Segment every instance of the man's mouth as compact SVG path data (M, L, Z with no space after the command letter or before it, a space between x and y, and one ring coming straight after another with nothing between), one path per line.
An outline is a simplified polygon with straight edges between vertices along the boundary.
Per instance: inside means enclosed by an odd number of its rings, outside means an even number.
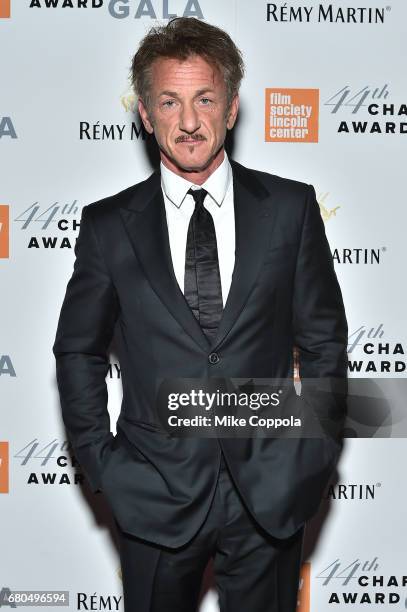
M199 145L205 141L201 140L183 140L185 141L180 141L179 144L194 145Z

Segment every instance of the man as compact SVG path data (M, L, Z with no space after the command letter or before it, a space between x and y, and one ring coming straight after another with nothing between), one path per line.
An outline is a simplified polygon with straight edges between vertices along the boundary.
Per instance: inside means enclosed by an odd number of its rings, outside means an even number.
M347 327L343 304L313 186L244 167L225 154L224 137L236 122L243 65L240 53L226 32L195 19L176 18L163 27L150 29L133 59L132 76L144 128L157 139L161 159L160 168L144 181L106 199L83 207L74 271L67 287L53 348L64 421L76 455L93 489L105 493L118 525L126 612L191 612L197 608L203 572L212 557L221 611L292 612L296 607L304 523L315 513L342 446L335 435L305 438L170 436L157 416L157 394L162 380L184 379L293 378L293 346L298 350L302 379L346 380ZM108 367L108 348L116 327L124 397L115 438L110 432L105 378ZM344 404L340 395L313 408L326 424L343 422Z

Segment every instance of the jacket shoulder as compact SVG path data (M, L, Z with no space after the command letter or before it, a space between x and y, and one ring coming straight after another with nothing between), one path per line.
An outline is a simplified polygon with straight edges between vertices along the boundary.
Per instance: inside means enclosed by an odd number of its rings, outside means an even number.
M241 173L245 175L247 180L258 180L271 194L276 192L295 197L299 197L302 199L306 196L309 190L309 184L305 182L285 177L272 173L252 168L247 167L234 160L231 160L232 166Z
M131 199L135 198L144 197L150 193L154 183L157 179L157 172L154 172L144 180L139 182L124 189L115 194L111 195L90 203L82 207L87 209L87 213L93 216L102 217L109 216L111 212L122 206L126 205Z

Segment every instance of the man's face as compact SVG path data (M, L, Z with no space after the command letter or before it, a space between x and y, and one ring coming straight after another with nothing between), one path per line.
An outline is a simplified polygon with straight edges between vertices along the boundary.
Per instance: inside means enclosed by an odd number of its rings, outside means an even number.
M226 96L226 86L220 72L208 64L201 56L191 56L185 61L169 58L156 60L152 66L151 106L149 113L140 99L139 111L146 129L149 133L154 133L160 149L161 158L166 165L177 172L199 172L209 167L221 155L223 159L223 145L227 129L231 129L234 125L238 109L238 96L236 95L226 116L227 101Z

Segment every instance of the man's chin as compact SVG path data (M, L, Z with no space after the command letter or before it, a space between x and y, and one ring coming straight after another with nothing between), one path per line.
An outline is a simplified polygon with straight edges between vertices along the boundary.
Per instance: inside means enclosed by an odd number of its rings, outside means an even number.
M202 172L206 170L210 164L213 158L209 158L203 162L199 162L193 163L192 161L189 163L184 163L181 165L179 165L179 168L185 172L196 173Z
M177 164L178 168L186 172L201 172L205 170L209 165L210 164L210 160L206 161L208 162L202 163L197 163L195 164L191 163L189 164L185 163L181 165L182 164Z

